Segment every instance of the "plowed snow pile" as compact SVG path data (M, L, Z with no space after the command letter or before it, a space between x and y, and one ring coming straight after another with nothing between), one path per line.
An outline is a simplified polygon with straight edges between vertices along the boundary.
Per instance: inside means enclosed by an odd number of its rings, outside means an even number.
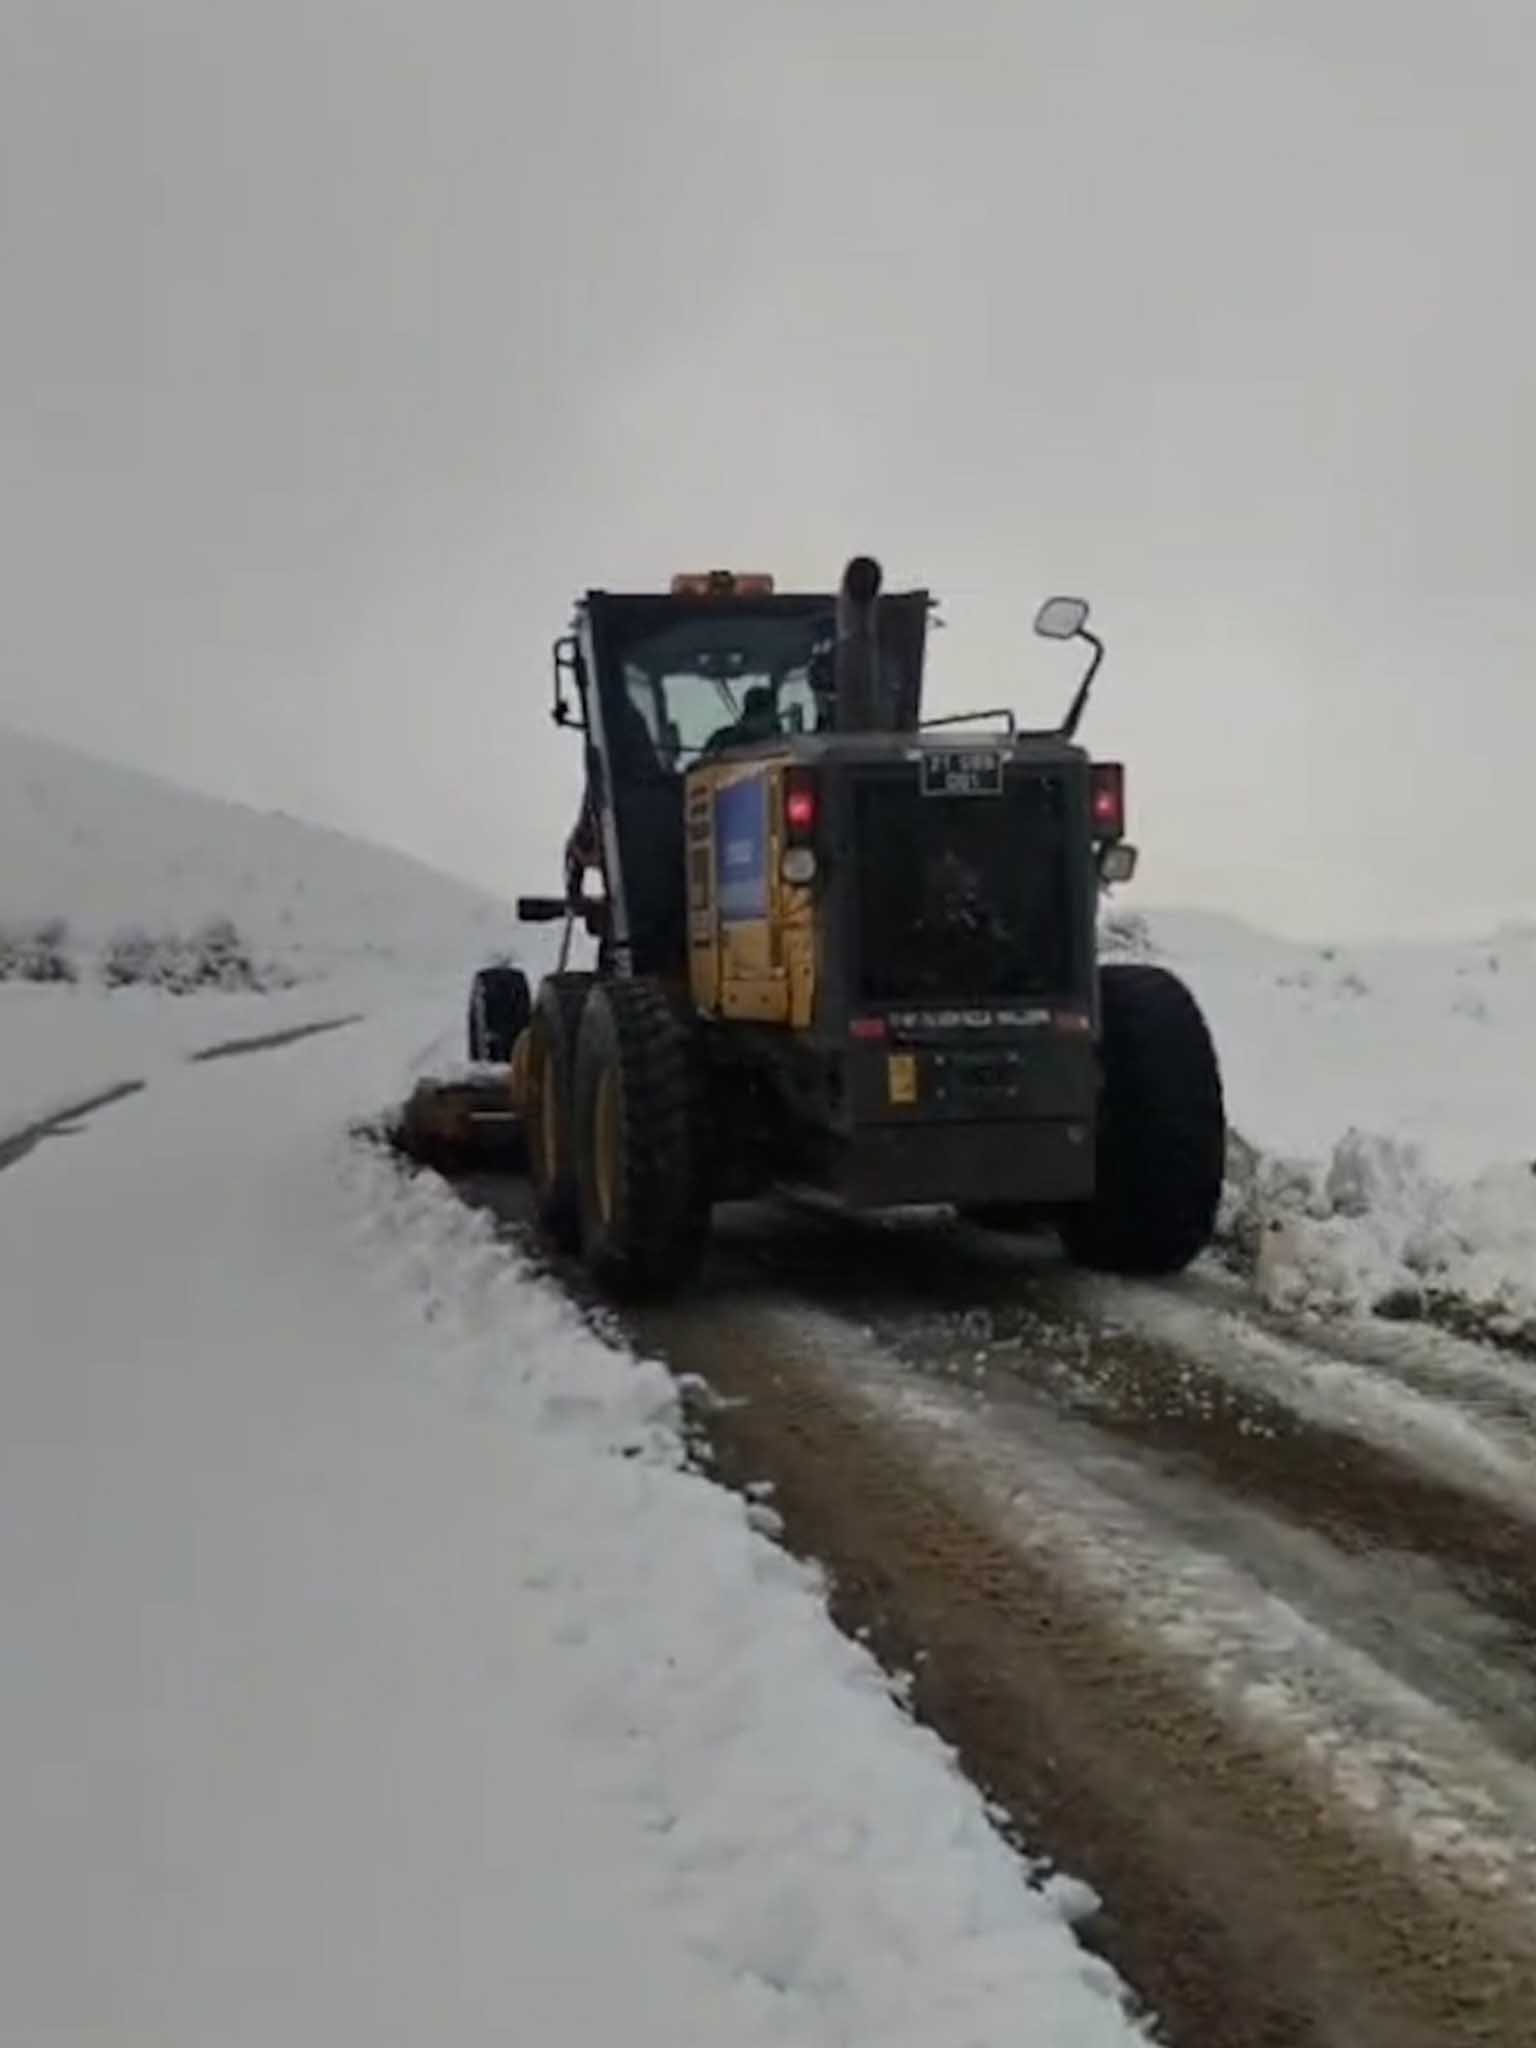
M1536 924L1507 927L1482 944L1309 947L1263 937L1227 918L1168 912L1115 921L1120 946L1160 958L1187 978L1206 1008L1222 1056L1234 1142L1225 1219L1228 1248L1251 1269L1262 1297L1275 1307L1324 1313L1370 1310L1436 1320L1536 1350Z

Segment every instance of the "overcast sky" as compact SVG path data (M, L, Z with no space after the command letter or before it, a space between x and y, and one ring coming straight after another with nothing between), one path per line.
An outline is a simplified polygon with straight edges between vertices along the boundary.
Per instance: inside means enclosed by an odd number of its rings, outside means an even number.
M1028 637L1035 603L1056 587L1089 594L1111 652L1084 738L1127 761L1144 901L1222 905L1299 934L1453 930L1536 911L1536 579L1532 579L1536 12L1523 0L949 0L712 0L538 8L494 0L0 0L0 718L214 790L381 838L506 891L550 885L578 789L576 747L548 724L547 650L581 588L654 586L679 566L772 568L786 585L830 586L850 551L880 554L891 585L926 582L946 601L930 677L939 704L1010 700L1035 718L1057 713L1075 681L1075 654Z

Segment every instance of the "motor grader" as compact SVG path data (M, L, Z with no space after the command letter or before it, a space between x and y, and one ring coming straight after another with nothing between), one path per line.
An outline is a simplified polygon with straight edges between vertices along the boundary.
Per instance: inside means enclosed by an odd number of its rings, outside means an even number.
M715 1204L780 1191L859 1210L942 1204L998 1222L1054 1222L1070 1257L1095 1267L1150 1274L1179 1270L1207 1244L1223 1178L1224 1120L1218 1064L1201 1012L1180 981L1159 967L1097 960L1099 892L1134 872L1121 765L1092 759L1075 738L1103 652L1081 600L1053 598L1038 613L1037 632L1085 644L1092 657L1060 726L1021 730L1010 709L925 719L921 692L932 601L924 590L883 594L878 565L858 557L834 594L780 594L765 576L679 576L666 594L588 593L555 651L555 721L582 737L587 791L562 894L520 900L522 919L564 924L559 967L533 991L514 966L483 969L470 995L470 1056L502 1067L473 1090L422 1100L417 1125L450 1158L488 1114L522 1129L539 1226L612 1292L663 1291L685 1280L699 1259ZM595 966L569 966L576 931L595 939Z

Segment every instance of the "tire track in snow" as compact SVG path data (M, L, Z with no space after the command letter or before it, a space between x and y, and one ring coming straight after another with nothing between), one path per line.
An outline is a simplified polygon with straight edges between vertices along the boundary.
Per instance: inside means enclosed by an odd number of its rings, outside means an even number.
M146 1090L152 1083L141 1077L114 1083L57 1108L0 1137L0 1173L22 1161L47 1139L75 1134L87 1118L118 1102ZM219 1042L187 1054L179 1064L194 1065L275 1050L364 1021L362 1012L289 1027L270 1032Z
M363 1021L362 1013L350 1013L339 1017L311 1022L251 1036L231 1039L203 1048L189 1055L189 1064L199 1064L280 1049L309 1038L343 1029Z
M0 1173L18 1163L49 1138L75 1134L86 1118L115 1103L143 1091L147 1084L141 1080L130 1080L115 1084L77 1101L21 1128L0 1140Z

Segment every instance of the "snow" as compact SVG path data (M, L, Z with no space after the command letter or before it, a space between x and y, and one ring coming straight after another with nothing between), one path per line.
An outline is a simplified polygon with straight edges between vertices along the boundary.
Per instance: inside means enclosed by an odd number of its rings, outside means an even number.
M1459 1181L1500 1160L1536 1161L1536 1095L1528 1087L1530 1033L1536 1021L1536 925L1510 927L1483 942L1311 947L1262 935L1229 918L1207 913L1153 912L1146 918L1157 952L1190 979L1206 1008L1223 1055L1225 1077L1243 1134L1265 1150L1323 1159L1350 1126L1420 1147L1427 1171Z
M352 976L337 984L308 985L268 995L209 993L182 999L144 988L109 992L89 985L65 987L0 982L0 1144L20 1130L124 1083L144 1079L215 1045L342 1017L379 1000L378 980Z
M489 895L392 851L277 814L266 814L197 794L42 739L0 727L0 927L63 917L84 949L94 953L118 930L139 925L154 934L186 932L226 915L258 952L307 977L382 963L463 967L515 936L507 907Z
M402 976L442 975L445 1005L459 1006L469 969L517 937L509 909L484 894L396 853L282 817L262 815L0 726L0 930L66 919L80 978L73 986L0 980L0 1144L20 1129L121 1083L142 1080L211 1046L371 1010L391 998ZM121 929L190 933L222 914L230 916L253 948L299 984L267 994L202 990L182 997L144 986L106 990L98 973L102 947Z
M1536 1092L1530 1087L1530 1048L1536 1041L1536 924L1507 927L1484 942L1312 947L1266 937L1229 918L1199 913L1151 913L1130 936L1187 979L1207 1012L1222 1060L1230 1121L1237 1135L1225 1223L1253 1260L1257 1290L1268 1305L1284 1311L1438 1313L1491 1335L1536 1346Z
M14 2039L106 2044L325 2042L759 2043L1105 2047L1137 2039L1110 1972L1076 1943L1077 1888L1036 1889L937 1739L907 1720L874 1662L833 1629L817 1579L753 1527L745 1505L686 1467L668 1374L607 1344L430 1176L411 1181L346 1137L347 1122L393 1098L445 1022L437 991L352 1029L224 1065L166 1064L145 1090L0 1173L0 1298L5 1302L6 1372L0 1384L0 1601L7 1615L0 1707L0 1904L8 2028Z
M1039 1875L997 1833L980 1796L901 1706L902 1687L834 1629L813 1571L791 1561L770 1495L738 1500L687 1467L675 1387L661 1366L604 1341L561 1294L430 1176L409 1179L348 1136L459 1052L465 969L516 935L491 899L387 851L217 802L0 731L0 925L69 919L84 972L77 986L0 985L0 1926L8 2038L114 2047L521 2040L1120 2048L1144 2037L1071 1924L1094 1909L1070 1874ZM1210 1013L1226 1071L1235 1168L1223 1219L1262 1296L1284 1312L1465 1311L1496 1336L1536 1332L1536 927L1476 946L1306 949L1218 918L1160 914L1129 937L1185 974ZM217 915L303 980L269 994L105 989L92 960L116 930L188 931ZM1398 1426L1406 1412L1366 1363L1301 1389ZM1494 1430L1435 1445L1501 1499L1522 1482ZM5 1138L126 1081L147 1085L6 1165ZM1218 1593L1251 1614L1253 1588L1195 1575L1175 1583L1168 1639ZM1087 1569L1118 1525L1061 1493L1060 1529ZM338 1022L346 1027L231 1062L195 1063L225 1043ZM1043 1451L1034 1514L1075 1482ZM1178 1291L1126 1290L1148 1331ZM1302 1371L1279 1336L1255 1369ZM1263 1663L1240 1660L1220 1681L1252 1692ZM1254 1623L1305 1647L1273 1602Z

